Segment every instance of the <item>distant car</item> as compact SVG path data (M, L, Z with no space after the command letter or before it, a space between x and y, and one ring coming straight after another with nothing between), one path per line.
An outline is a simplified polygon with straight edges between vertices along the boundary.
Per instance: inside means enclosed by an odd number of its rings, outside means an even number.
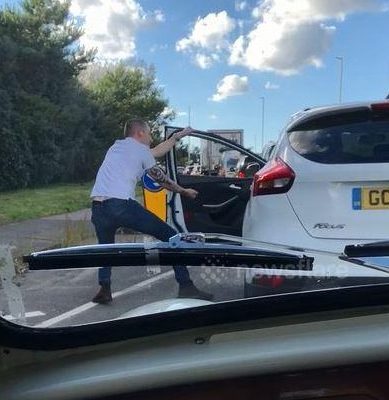
M389 233L389 101L381 101L377 103L363 103L316 108L299 113L294 116L283 131L270 159L264 167L255 174L250 198L245 213L243 225L243 237L267 242L314 249L333 251L341 253L346 245L353 243L388 239Z
M266 161L270 159L273 152L275 148L276 144L277 143L273 141L269 141L263 148L261 153L261 157Z
M178 166L177 169L177 173L180 174L184 174L185 170L185 167L181 166Z
M190 175L201 175L202 171L202 169L200 165L198 164L194 164L192 169L190 173Z
M187 165L184 169L183 174L186 175L191 175L191 173L194 167L194 165Z

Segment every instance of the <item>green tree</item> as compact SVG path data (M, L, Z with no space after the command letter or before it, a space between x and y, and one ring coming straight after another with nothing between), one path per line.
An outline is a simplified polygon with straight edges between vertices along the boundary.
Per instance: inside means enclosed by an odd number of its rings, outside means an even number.
M184 166L188 163L189 159L188 148L189 147L188 144L183 141L179 141L176 145L176 153L177 165L180 166Z
M94 51L87 51L78 44L83 30L69 13L70 0L24 0L18 8L0 8L0 163L0 191L35 185L44 185L61 181L76 181L92 179L108 145L119 136L126 119L138 117L148 120L153 128L154 136L157 141L159 127L173 116L173 111L168 111L168 103L155 82L155 70L143 66L131 67L122 64L92 65L100 73L81 74L93 61Z
M106 74L98 73L99 78L95 80L89 76L84 82L90 91L93 98L97 104L101 106L107 122L106 128L110 131L106 132L107 144L115 138L122 132L126 120L133 118L141 118L146 120L151 124L154 142L160 141L160 127L174 117L174 112L168 108L168 101L164 98L162 90L156 85L154 68L137 67L130 67L121 63L115 66L106 66Z
M47 0L24 0L19 9L6 8L0 11L0 111L2 123L0 127L0 167L0 190L5 190L32 185L46 184L55 181L80 177L77 171L82 170L78 164L84 160L85 143L94 143L92 129L84 122L91 119L96 107L90 105L86 95L79 85L76 76L93 59L93 52L87 52L77 44L83 30L69 16L69 1Z

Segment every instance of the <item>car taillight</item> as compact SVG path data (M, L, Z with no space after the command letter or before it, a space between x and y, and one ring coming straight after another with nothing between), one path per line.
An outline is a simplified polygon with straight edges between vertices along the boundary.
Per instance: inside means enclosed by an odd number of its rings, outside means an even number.
M244 172L240 171L238 174L238 178L242 178L242 179L246 177Z
M269 162L260 170L254 175L253 188L253 196L276 194L285 193L290 189L293 184L295 177L295 173L284 161L279 158L275 158Z
M266 287L275 288L273 289L280 287L284 282L286 277L274 275L272 276L262 276L258 275L260 276L254 276L252 280L253 284L262 286Z
M371 104L371 107L372 111L379 112L389 112L389 101L385 101L387 102L375 103Z

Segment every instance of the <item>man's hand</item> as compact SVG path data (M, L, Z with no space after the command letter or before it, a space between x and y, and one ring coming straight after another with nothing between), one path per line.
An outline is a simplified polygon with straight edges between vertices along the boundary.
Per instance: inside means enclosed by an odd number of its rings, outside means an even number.
M186 128L180 131L173 134L172 137L175 141L177 141L190 134L194 131L193 130L191 127L186 127Z
M188 188L189 189L185 189L181 192L181 196L182 195L191 199L196 199L198 195L198 192L196 190Z

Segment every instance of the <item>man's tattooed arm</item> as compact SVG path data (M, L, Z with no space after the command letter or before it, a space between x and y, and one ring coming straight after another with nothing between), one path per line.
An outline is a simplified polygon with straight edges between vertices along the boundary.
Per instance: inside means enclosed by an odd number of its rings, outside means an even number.
M153 167L147 170L148 175L150 176L158 183L163 187L169 190L178 193L180 193L185 189L180 186L170 179L168 177L163 171L160 167L156 166Z
M163 187L168 190L184 195L193 199L197 197L197 191L190 189L186 189L182 187L170 179L159 166L154 166L146 171L150 177L151 177L158 183Z

